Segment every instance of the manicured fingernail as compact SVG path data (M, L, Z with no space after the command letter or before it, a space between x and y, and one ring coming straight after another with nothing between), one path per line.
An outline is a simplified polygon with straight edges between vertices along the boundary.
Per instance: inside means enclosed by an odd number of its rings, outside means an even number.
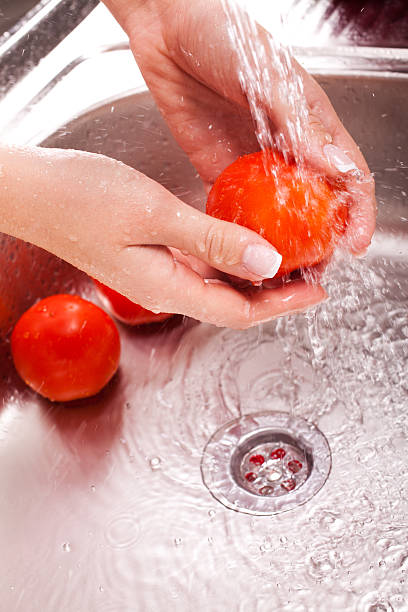
M274 248L261 245L248 245L244 252L242 262L246 269L251 273L259 276L263 278L273 278L279 270L282 261L282 257Z
M357 259L361 259L365 257L367 254L368 248L364 248L364 249L360 251L355 253L354 255Z
M323 148L323 151L330 164L334 166L338 170L343 173L346 173L352 170L357 170L357 167L353 161L341 149L334 145L330 144L326 144Z

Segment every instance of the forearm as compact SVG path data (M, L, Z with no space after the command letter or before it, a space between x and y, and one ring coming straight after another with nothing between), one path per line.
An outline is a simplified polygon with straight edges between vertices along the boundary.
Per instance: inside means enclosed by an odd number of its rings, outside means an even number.
M104 196L103 179L104 158L80 152L36 148L10 147L1 146L0 151L0 231L39 246L82 268L90 256L85 252L98 238L98 226L100 222Z

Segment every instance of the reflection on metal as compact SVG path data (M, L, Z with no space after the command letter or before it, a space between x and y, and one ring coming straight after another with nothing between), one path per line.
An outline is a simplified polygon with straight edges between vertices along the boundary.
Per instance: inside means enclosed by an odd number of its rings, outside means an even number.
M98 4L98 0L43 0L38 3L8 31L4 32L0 37L0 94L4 95L11 88L76 27L90 12Z

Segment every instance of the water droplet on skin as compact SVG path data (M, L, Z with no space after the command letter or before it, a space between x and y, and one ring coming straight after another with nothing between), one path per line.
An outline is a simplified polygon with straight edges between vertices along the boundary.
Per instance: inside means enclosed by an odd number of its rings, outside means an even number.
M68 542L64 542L62 545L62 550L65 552L71 552L71 544Z
M154 457L150 459L150 466L153 471L159 470L161 467L162 460L158 457Z
M174 539L174 545L177 547L181 546L182 542L182 538L179 537Z

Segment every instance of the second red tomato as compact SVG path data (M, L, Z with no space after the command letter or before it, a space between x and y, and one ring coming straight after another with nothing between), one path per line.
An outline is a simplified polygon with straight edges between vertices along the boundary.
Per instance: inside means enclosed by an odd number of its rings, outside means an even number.
M95 285L102 303L113 316L120 321L129 325L137 325L163 321L173 315L166 313L154 313L133 302L119 293L94 279Z

